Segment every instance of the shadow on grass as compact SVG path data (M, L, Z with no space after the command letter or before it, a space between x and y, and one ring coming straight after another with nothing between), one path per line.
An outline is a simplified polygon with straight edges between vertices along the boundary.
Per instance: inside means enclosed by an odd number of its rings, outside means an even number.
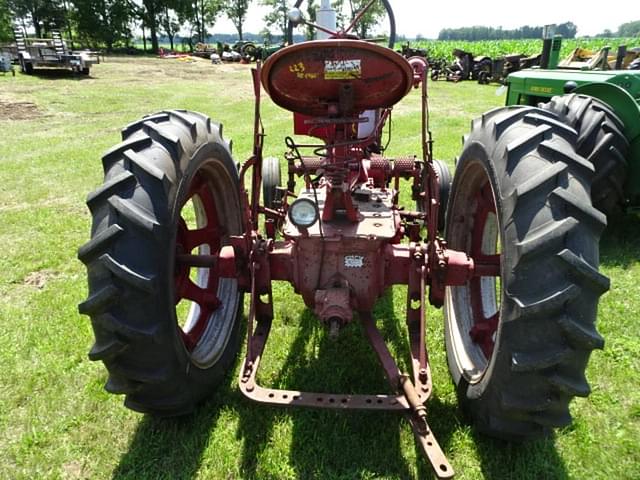
M212 430L219 416L222 399L231 397L230 388L231 376L229 376L227 383L208 401L197 409L194 414L182 417L164 419L147 416L142 418L130 443L128 451L120 460L119 464L113 473L112 478L117 480L130 479L189 479L197 477L201 462L202 454L206 447Z
M415 449L416 462L406 459L401 449L404 418L399 413L385 412L341 411L295 408L287 409L256 404L244 399L235 387L236 375L229 375L225 386L192 416L161 421L146 416L140 423L130 446L113 475L114 479L153 478L190 479L198 476L202 457L223 403L232 399L239 416L237 436L243 440L239 468L243 478L309 478L338 479L390 477L395 478L435 478L430 465L416 444ZM299 320L298 330L280 370L272 379L263 384L279 388L342 393L382 393L390 391L376 356L366 340L359 322L353 322L335 339L329 338L311 311L305 310ZM472 437L479 457L484 479L567 479L566 469L555 448L553 438L517 445L493 440L472 431ZM395 316L391 294L387 293L377 304L374 316L401 369L408 372L409 348L404 319ZM463 423L456 405L444 402L435 395L427 403L430 424L443 450L455 459L454 435ZM280 454L286 456L293 472L273 471L288 462L280 462L276 465L262 461L265 450L271 456ZM291 435L279 436L279 425L291 423ZM268 345L264 358L269 356Z
M635 263L640 259L640 216L628 214L613 219L609 219L609 225L601 238L600 247L600 259L602 264L606 266L626 268Z
M68 79L79 80L96 79L90 75L85 75L75 72L68 68L61 67L59 68L45 68L35 69L30 76L35 76L42 80L47 80Z
M266 472L260 461L261 453L277 439L276 426L281 421L290 421L292 426L291 444L285 447L295 478L347 478L380 477L415 478L415 467L407 462L401 451L401 431L404 420L401 414L390 412L339 411L316 409L284 409L259 406L262 414L256 422L256 415L241 416L239 435L244 438L244 449L242 453L242 470L247 478L277 478L276 472ZM269 384L274 387L310 391L344 393L386 393L390 390L376 356L366 339L359 323L354 322L344 328L338 338L330 340L311 312L307 310L301 315L299 330L281 370ZM379 319L378 326L391 348L402 370L406 370L409 363L409 348L404 326L405 322L394 315L391 294L387 293L377 304L373 317ZM447 410L445 417L454 415L450 407L442 404L440 410ZM310 346L314 353L313 358L308 358ZM431 472L426 464L423 471ZM435 411L435 416L444 413Z
M508 479L521 480L541 480L545 479L554 480L565 480L569 478L563 459L558 454L553 437L520 443L514 443L492 439L474 431L472 435L480 461L484 478L488 480L504 480Z

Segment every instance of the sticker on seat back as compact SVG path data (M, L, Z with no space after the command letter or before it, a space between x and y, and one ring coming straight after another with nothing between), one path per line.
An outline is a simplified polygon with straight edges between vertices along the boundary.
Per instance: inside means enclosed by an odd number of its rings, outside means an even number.
M340 80L357 79L361 78L362 73L361 70L361 59L354 59L352 60L325 60L324 79L327 80Z

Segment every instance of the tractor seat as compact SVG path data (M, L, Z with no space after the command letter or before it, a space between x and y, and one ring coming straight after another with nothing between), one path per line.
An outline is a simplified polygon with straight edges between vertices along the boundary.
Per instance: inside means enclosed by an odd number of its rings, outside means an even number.
M266 61L262 70L261 81L265 89L275 103L286 110L314 117L325 117L348 116L364 111L393 106L409 93L413 85L413 70L405 58L388 48L359 40L329 39L301 43L290 46L275 53Z

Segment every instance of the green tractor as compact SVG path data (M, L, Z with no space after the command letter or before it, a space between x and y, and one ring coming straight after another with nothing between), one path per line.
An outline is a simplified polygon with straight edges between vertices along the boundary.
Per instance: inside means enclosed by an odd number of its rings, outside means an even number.
M622 69L627 55L626 47L620 47L612 63L602 62L598 70L583 68L563 67L559 60L561 36L547 36L544 40L541 67L519 71L508 76L506 83L508 90L506 104L538 106L557 115L562 122L576 130L578 134L577 152L593 163L596 173L592 188L592 203L610 218L624 211L640 212L640 70Z

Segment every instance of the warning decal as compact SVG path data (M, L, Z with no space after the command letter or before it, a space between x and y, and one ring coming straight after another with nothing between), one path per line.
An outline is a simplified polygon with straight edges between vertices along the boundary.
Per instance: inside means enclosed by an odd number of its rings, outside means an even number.
M361 59L355 59L353 60L326 60L325 65L324 80L339 80L356 79L361 78Z

